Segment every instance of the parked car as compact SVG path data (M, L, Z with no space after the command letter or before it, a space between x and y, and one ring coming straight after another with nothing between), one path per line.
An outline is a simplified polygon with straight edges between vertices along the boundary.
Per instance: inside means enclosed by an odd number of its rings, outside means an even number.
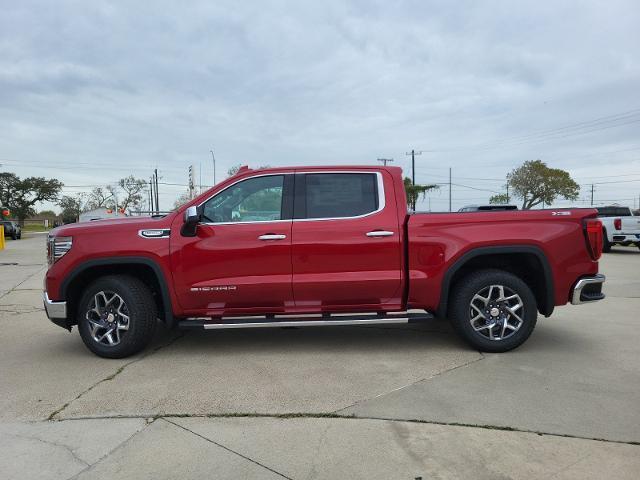
M119 359L142 350L152 337L158 317L169 326L203 329L227 329L263 327L391 324L426 321L436 315L449 318L456 331L475 349L500 353L521 345L532 333L539 313L549 317L557 305L590 303L602 299L603 276L597 272L603 237L595 209L577 209L425 214L408 214L402 171L397 167L331 167L245 169L175 211L161 218L124 218L66 225L51 231L48 238L48 268L43 296L46 312L51 321L70 330L76 324L86 346L97 355Z
M634 245L640 248L640 216L634 216L629 207L617 206L612 206L596 207L598 212L598 217L601 221L603 225L603 251L608 253L613 245L621 245L625 246Z
M4 226L4 237L10 237L14 240L21 239L21 235L22 233L21 228L18 222L7 220L0 220L0 224Z
M491 204L487 205L470 205L460 208L457 212L466 212L489 211L497 211L512 210L516 210L519 208L515 205L497 204Z

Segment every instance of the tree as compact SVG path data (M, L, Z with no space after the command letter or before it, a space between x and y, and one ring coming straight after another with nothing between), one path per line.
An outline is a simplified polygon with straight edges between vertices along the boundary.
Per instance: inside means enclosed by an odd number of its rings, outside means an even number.
M43 177L30 177L21 179L15 174L8 172L0 172L0 205L7 207L11 210L13 214L22 224L26 218L36 213L34 207L36 203L47 201L55 201L63 185L58 179L47 179Z
M558 197L570 200L574 200L578 198L580 187L565 170L549 168L542 160L526 161L522 166L515 169L507 176L508 184L512 187L514 196L523 200L522 209L530 209L535 206L542 203L549 205Z
M89 194L86 206L87 210L92 210L102 208L115 208L115 197L113 189L108 187L105 188L101 187L94 187Z
M61 214L63 223L72 223L78 221L80 215L84 210L86 206L86 194L81 193L74 196L63 196L58 203L62 210Z
M42 210L36 214L40 217L50 218L54 218L58 216L54 211L50 210Z
M227 172L228 177L231 177L237 174L240 169L243 165L242 164L238 164L229 168ZM267 164L258 167L258 169L262 169L271 168L271 166Z
M410 209L415 211L417 201L421 196L423 199L426 197L426 193L430 191L439 189L439 186L434 184L430 185L413 185L411 178L405 176L404 181L404 185L407 197L407 202Z
M128 177L120 179L117 185L123 193L123 197L117 194L117 189L108 186L109 191L117 198L119 207L125 210L133 208L134 210L139 208L143 198L143 193L146 190L147 182L141 179L137 179L132 175L128 176Z
M184 192L186 193L183 193L178 197L174 203L174 210L178 209L183 205L190 201L191 199L189 192Z
M490 197L489 202L491 204L497 204L501 205L508 204L510 199L509 200L509 196L505 193L506 194L497 194Z

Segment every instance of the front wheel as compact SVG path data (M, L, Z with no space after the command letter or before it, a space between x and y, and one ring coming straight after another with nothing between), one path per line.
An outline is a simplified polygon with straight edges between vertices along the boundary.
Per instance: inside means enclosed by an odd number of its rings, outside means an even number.
M537 322L537 306L535 296L527 284L517 276L505 271L486 269L469 274L455 285L450 301L449 318L454 328L466 342L478 350L488 352L504 352L519 347L531 334Z
M77 322L80 335L87 348L99 356L109 358L123 358L141 351L151 340L157 324L157 308L151 292L145 284L138 279L127 275L113 275L100 278L89 285L82 296L77 309Z

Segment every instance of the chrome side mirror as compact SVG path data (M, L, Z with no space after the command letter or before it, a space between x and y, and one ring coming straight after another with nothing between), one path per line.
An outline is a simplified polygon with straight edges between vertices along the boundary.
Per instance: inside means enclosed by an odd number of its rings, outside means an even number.
M196 232L197 226L201 218L200 212L196 206L190 206L185 210L184 215L184 223L181 230L181 234L184 236L191 237L195 236Z

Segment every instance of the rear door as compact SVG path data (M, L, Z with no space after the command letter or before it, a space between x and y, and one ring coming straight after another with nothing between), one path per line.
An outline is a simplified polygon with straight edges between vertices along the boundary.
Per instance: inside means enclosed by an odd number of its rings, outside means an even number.
M398 222L392 176L386 172L378 172L366 171L306 172L296 173L296 187L292 241L293 292L296 308L304 311L333 310L372 310L394 308L401 304L401 234Z

